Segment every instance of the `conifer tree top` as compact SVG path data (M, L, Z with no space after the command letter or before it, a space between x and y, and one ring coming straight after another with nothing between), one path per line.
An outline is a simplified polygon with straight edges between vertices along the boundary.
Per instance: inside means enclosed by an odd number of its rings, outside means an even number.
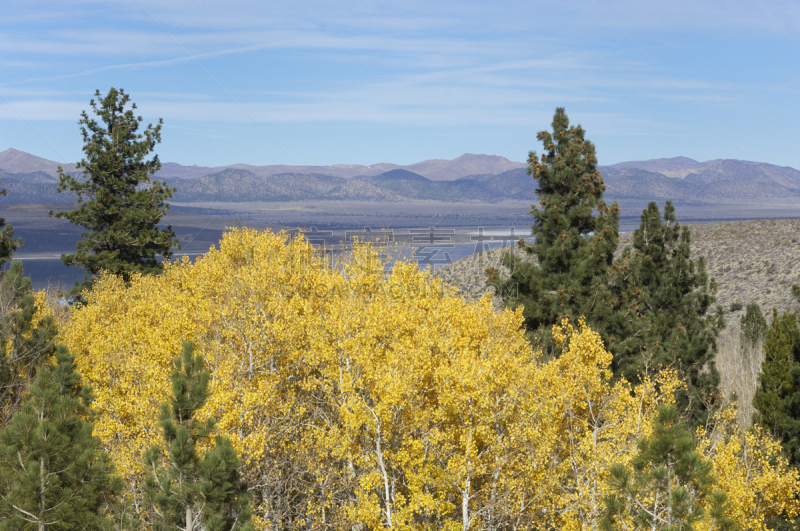
M617 245L610 236L615 236L618 231L615 221L616 216L603 201L604 183L598 170L594 144L585 139L585 130L579 125L571 125L563 108L557 108L552 121L553 132L541 131L536 137L543 143L544 151L540 159L535 151L530 151L527 172L538 182L537 193L540 199L538 206L533 205L531 213L534 217L532 232L536 239L532 251L538 256L540 265L544 271L557 272L569 270L579 258L579 249L587 247L586 234L603 230L612 231L597 235L608 240L598 247L597 256L601 255L599 247L608 247L612 254ZM611 257L601 253L607 259Z
M161 140L160 134L163 123L162 118L154 128L150 123L144 131L138 132L143 117L133 115L137 104L131 103L130 108L125 109L131 97L122 90L118 90L112 87L104 98L98 89L94 95L99 101L89 100L94 113L104 123L103 127L84 110L81 114L82 134L85 144L83 150L86 156L76 166L87 174L101 178L120 177L137 182L149 180L149 174L153 174L162 167L157 155L147 161L147 156Z
M163 269L156 256L171 257L171 248L178 244L171 226L161 230L157 225L168 209L167 200L175 190L150 177L162 167L157 155L147 158L161 139L162 120L155 126L149 124L144 130L140 129L142 118L134 114L136 107L124 91L111 88L105 98L97 91L90 104L97 119L91 117L84 111L79 122L84 140L84 157L76 167L83 173L76 175L65 174L59 167L59 192L69 190L77 195L79 205L76 210L52 214L87 229L74 254L61 256L64 264L82 266L92 275L104 270L121 275L127 280L133 272L156 273Z
M579 125L571 125L563 108L557 108L552 121L553 132L543 131L536 136L543 143L544 153L539 157L535 151L530 151L527 171L537 182L538 205L532 205L534 243L518 242L525 251L536 256L539 263L535 265L506 256L504 264L512 270L511 278L501 281L500 292L510 291L518 294L514 303L523 305L528 330L541 335L540 340L547 343L551 326L565 317L575 320L583 317L595 327L608 317L610 302L604 295L607 271L611 267L614 253L618 244L619 209L616 204L608 205L603 201L604 183L598 171L594 145L585 138L585 130Z
M527 172L538 182L537 193L542 200L540 204L545 212L549 208L562 210L566 217L551 225L537 224L543 235L554 230L568 227L578 227L581 234L586 234L594 229L592 210L601 203L605 186L598 171L594 145L585 138L585 131L580 125L571 127L564 108L557 108L552 122L553 133L542 131L536 136L543 144L545 151L539 160L535 151L529 153ZM538 208L533 207L537 222L544 219Z

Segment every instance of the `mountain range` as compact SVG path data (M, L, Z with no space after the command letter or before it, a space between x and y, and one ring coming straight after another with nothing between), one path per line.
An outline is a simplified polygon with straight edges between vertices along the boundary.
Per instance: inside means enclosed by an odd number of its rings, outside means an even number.
M347 179L360 176L375 176L392 170L403 169L416 173L434 181L445 180L455 180L463 176L479 174L497 174L513 169L524 168L525 164L511 161L501 156L465 154L453 160L433 159L405 166L387 163L380 163L369 166L361 165L299 166L276 165L256 166L245 164L235 164L214 167L186 166L171 162L163 163L157 176L162 179L191 179L218 173L226 169L233 169L246 171L260 177L291 173L296 174L316 174L340 177ZM75 164L63 164L10 148L0 153L0 167L7 172L20 173L44 172L56 178L59 164L67 174L75 171Z
M406 166L392 164L313 166L252 166L241 164L212 168L165 163L156 175L177 189L172 203L214 202L342 200L351 201L391 201L432 200L456 202L518 200L535 200L536 183L525 171L525 165L497 156L466 154L452 160L429 160ZM685 157L626 162L599 167L607 186L606 196L611 199L626 198L706 202L771 200L787 198L800 198L800 171L787 167L730 159L723 159L701 162ZM61 203L73 201L74 195L56 192L58 163L12 149L0 153L0 180L9 193L4 203ZM75 165L61 165L66 172L76 173Z

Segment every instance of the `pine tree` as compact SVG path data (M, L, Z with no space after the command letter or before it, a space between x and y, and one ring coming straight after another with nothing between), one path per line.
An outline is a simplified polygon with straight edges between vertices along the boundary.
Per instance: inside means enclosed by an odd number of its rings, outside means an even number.
M768 328L767 323L758 305L754 303L750 303L746 308L745 314L740 321L740 325L743 342L752 348L763 339Z
M199 421L195 415L209 397L209 372L202 369L202 357L193 355L192 342L184 342L182 357L176 359L172 380L173 395L168 402L163 404L160 418L164 439L164 448L154 446L145 454L148 473L145 486L145 494L151 506L154 528L163 530L179 528L185 531L217 531L252 530L250 502L250 494L239 476L240 462L229 440L223 437L216 437L215 446L201 458L197 446L207 444L214 430L214 420Z
M4 218L0 218L0 266L1 266L11 259L15 250L22 245L23 242L21 238L14 239L13 226L9 225L6 225ZM0 190L0 195L5 196L7 195L7 190L5 189Z
M123 91L112 88L103 99L97 90L98 102L91 100L90 105L102 123L90 118L84 110L80 121L84 142L85 158L76 166L84 175L77 178L66 173L59 167L59 192L69 190L78 196L79 207L75 210L50 214L86 228L74 254L62 255L62 261L67 265L80 266L93 275L104 269L120 276L127 281L133 272L158 273L164 268L157 258L158 254L166 259L171 256L171 248L178 244L171 226L161 230L157 226L169 207L167 201L176 190L150 177L162 167L157 155L148 161L147 156L161 140L162 120L154 128L151 123L144 131L139 131L141 117L134 116L135 104L126 110L130 96Z
M639 440L637 457L632 462L632 470L624 465L616 464L611 467L609 483L612 493L605 498L606 515L601 524L601 528L608 531L620 529L633 530L691 531L704 517L709 516L702 529L717 530L733 529L734 521L725 514L728 509L727 495L714 489L716 481L712 464L701 457L696 451L696 444L690 432L680 424L678 410L673 406L662 406L657 413L652 436ZM710 507L707 514L704 508L704 503Z
M596 329L602 329L611 312L606 273L612 264L614 252L618 244L619 209L616 203L609 207L602 198L605 186L597 167L594 144L585 139L585 131L579 126L571 126L563 108L557 108L552 123L554 134L542 130L537 136L546 150L540 161L534 150L529 153L527 173L538 181L539 206L532 205L534 244L519 243L525 251L538 257L538 265L516 259L508 252L503 263L512 270L511 278L495 281L500 293L507 293L513 285L518 293L517 304L523 304L527 329L540 334L540 340L546 340L550 327L565 316L575 321L582 315Z
M43 364L51 359L55 353L55 340L57 329L52 316L47 316L40 320L34 321L37 308L35 298L32 292L30 278L24 276L22 263L14 260L0 281L0 427L5 426L11 420L13 413L17 410L26 391L34 381L36 373Z
M795 314L785 314L779 317L777 311L773 309L772 325L766 334L764 349L765 357L759 377L759 386L753 398L753 405L756 410L753 421L781 440L793 464L800 465L800 328Z
M92 398L90 389L80 384L80 376L75 372L74 359L63 346L58 346L56 367L44 367L37 376L19 411L15 413L10 424L0 435L0 530L97 530L105 528L107 508L121 488L121 480L113 475L110 457L102 450L100 440L92 435L93 426L89 406Z
M691 259L691 238L689 229L677 223L673 205L667 201L662 219L657 203L651 202L642 214L640 227L634 233L632 246L626 248L609 273L609 283L614 294L612 302L613 312L607 326L601 331L609 349L614 355L612 366L614 373L636 383L642 374L670 367L678 370L688 387L678 394L678 402L682 409L689 411L692 424L703 424L718 397L719 375L714 362L717 338L724 325L721 306L714 307L716 300L716 285L707 278L703 257L696 260Z
M604 184L596 165L595 149L580 126L570 126L563 109L558 108L553 121L553 134L542 132L536 137L542 141L546 152L539 160L535 152L530 152L528 171L538 182L539 206L532 206L534 244L519 243L523 248L538 259L537 266L507 253L503 263L513 271L508 279L489 278L502 294L517 291L518 297L511 305L522 304L526 325L536 343L548 345L549 328L565 316L574 322L581 316L598 333L615 356L613 368L616 375L637 383L641 374L669 367L679 369L689 385L678 402L690 411L694 422L703 423L718 394L719 375L714 365L716 340L724 322L719 308L714 312L716 286L706 276L703 259L691 260L690 231L676 223L675 212L671 202L666 205L663 221L657 205L652 202L643 213L641 227L634 233L634 242L616 262L613 257L618 244L619 208L615 202L610 206L603 200Z

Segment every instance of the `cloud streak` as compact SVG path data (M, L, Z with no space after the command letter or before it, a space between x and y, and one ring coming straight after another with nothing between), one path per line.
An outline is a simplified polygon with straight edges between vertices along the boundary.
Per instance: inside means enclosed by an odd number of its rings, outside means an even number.
M790 98L800 88L799 61L790 56L800 28L800 3L777 0L757 8L745 0L688 1L579 0L555 7L543 2L411 1L403 4L356 0L344 4L298 0L286 3L203 0L71 1L8 0L0 27L0 96L0 129L12 131L23 121L45 129L60 121L71 130L95 89L122 85L131 93L145 119L165 118L178 133L218 142L213 148L228 151L246 143L243 132L247 123L287 138L297 136L300 151L318 134L338 140L347 129L352 145L380 153L384 148L374 130L400 128L414 129L421 137L400 139L399 150L464 141L464 151L496 150L496 136L517 150L513 156L522 160L533 130L546 125L555 104L567 105L569 112L596 122L609 136L630 132L630 146L639 146L641 137L666 137L672 153L687 145L685 130L724 129L726 138L738 138L738 129L758 130L780 109L780 119L791 120L799 111ZM790 147L763 146L763 160ZM722 156L712 140L706 158ZM16 141L14 133L0 134L0 143ZM444 129L456 134L453 140L441 138Z

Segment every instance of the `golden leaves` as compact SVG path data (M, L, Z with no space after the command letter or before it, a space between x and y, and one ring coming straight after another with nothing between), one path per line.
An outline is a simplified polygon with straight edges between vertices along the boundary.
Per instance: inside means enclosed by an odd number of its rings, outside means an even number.
M736 410L731 406L714 415L712 429L706 430L701 428L698 433L698 450L703 457L711 460L719 480L718 488L727 494L731 507L729 514L737 523L739 527L757 531L768 530L767 523L771 517L782 514L789 518L798 516L797 496L800 489L800 476L795 468L791 468L779 442L766 434L757 425L744 432L736 423Z
M659 403L668 402L679 383L674 372L665 372L637 387L610 378L611 355L584 322L559 324L553 331L561 356L545 362L524 338L522 310L493 312L489 298L470 304L411 263L396 262L391 273L385 273L386 261L376 247L359 243L347 259L335 264L301 238L289 240L286 234L231 229L215 249L192 263L186 259L169 264L162 276L134 276L127 287L115 277L102 276L84 307L74 311L63 335L95 393L100 416L95 427L134 493L142 473L144 450L160 439L157 410L167 395L172 362L184 339L193 340L212 374L212 395L201 414L216 419L220 432L231 439L244 464L243 475L255 493L256 516L265 528L351 529L354 524L402 529L451 529L499 527L581 529L599 521L609 465L631 460L637 439L650 432L649 418ZM733 446L715 446L720 464L741 463L744 455ZM772 490L748 480L748 488L763 488L765 501L798 489L794 482ZM770 501L741 510L765 513Z

